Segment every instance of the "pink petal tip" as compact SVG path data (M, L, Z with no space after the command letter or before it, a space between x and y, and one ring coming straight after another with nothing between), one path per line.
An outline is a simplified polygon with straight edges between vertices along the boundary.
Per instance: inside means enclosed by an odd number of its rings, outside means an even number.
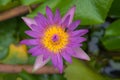
M74 6L70 9L69 10L66 14L62 19L63 22L69 14L70 16L69 25L72 21L74 16L75 9L76 11L76 6Z
M38 71L37 70L45 65L50 59L51 58L49 58L45 60L43 60L43 55L39 55L41 56L37 56L34 66L32 72Z
M90 59L88 55L85 53L87 52L85 52L80 48L76 48L74 49L76 53L72 56L80 59L87 60L89 61Z
M35 24L37 23L33 20L35 19L24 17L22 17L22 18L26 24L31 28L29 29L32 29L31 24Z

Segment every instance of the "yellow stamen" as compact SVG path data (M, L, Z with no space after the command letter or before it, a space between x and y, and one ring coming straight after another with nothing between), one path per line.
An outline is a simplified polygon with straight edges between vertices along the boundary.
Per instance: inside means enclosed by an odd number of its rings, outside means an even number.
M65 31L64 29L59 26L50 26L49 29L48 27L44 33L44 35L42 39L42 42L46 48L50 51L54 53L59 53L62 49L66 48L65 47L68 43L68 35ZM57 41L53 41L53 39L52 39L54 35L57 35L59 37Z

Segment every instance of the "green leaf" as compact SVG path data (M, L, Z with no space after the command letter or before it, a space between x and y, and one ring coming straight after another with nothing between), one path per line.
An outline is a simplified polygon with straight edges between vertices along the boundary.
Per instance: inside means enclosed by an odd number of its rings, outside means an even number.
M57 4L61 1L59 0L51 0L53 1L49 0L47 0L43 3L31 13L27 16L29 17L33 17L32 18L37 15L38 12L40 12L44 14L45 14L45 7L49 5L49 8L50 6L53 10L56 10L52 8L54 8L57 6L55 5L59 5Z
M13 8L17 6L20 4L18 0L10 1L11 2L5 3L5 5L2 5L0 1L0 12L3 11ZM8 1L8 0L2 0L2 1ZM0 0L1 1L1 0Z
M64 75L56 74L52 74L54 75L50 75L50 79L48 80L67 80L62 76Z
M102 37L102 42L106 49L113 51L118 50L120 51L120 30L119 32L120 28L120 20L118 20L109 25L105 32L105 34L103 38Z
M28 5L35 4L45 1L43 0L20 0L22 5Z
M29 64L33 65L35 61L36 57L31 55L28 57L28 64Z
M65 70L65 75L64 75L67 79L68 80L107 80L105 79L98 74L92 70L90 69L92 68L90 68L84 64L79 60L75 59L73 59L73 63L71 64L67 64L67 68Z
M27 16L32 17L33 17L39 12L40 12L44 14L45 14L45 7L48 6L51 8L53 9L51 10L55 11L56 8L59 8L61 12L62 15L66 15L65 14L69 9L70 8L75 5L76 5L75 20L79 19L81 20L81 24L83 25L98 24L103 23L106 17L108 12L113 0L64 0L66 1L60 0L54 0L50 1L52 0L47 1L49 0L46 1L42 4L34 11L30 14ZM63 6L64 5L66 6Z
M10 44L9 48L9 52L7 57L1 61L4 63L9 64L25 64L26 63L28 59L27 50L25 45L18 45Z
M23 79L21 80L38 80L31 74L30 74L23 70L20 74L19 72L19 76Z
M120 29L119 31L120 27L120 20L116 20L116 21L109 25L106 30L105 35L105 36L109 37L107 36L120 36Z
M0 5L5 5L13 0L0 0Z
M14 39L11 37L13 37L12 34L5 34L5 35L0 37L0 59L2 59L6 56L8 51L8 47L11 42L13 42Z
M48 74L44 74L38 77L40 78L38 79L43 80L49 80L50 76Z
M9 44L10 46L10 43L14 42L13 33L14 35L16 24L17 26L16 21L16 19L12 19L2 22L0 22L0 59L2 59L7 55Z
M19 33L20 38L29 38L29 36L25 34L25 30L29 30L30 29L21 18L21 16L18 20L18 25L19 23L18 28L19 26L19 31L20 35Z
M0 73L0 80L16 80L16 79L18 76L18 74L12 74L4 73Z
M114 0L110 9L109 15L113 17L120 17L120 7L119 3L120 5L120 0Z
M107 50L112 51L120 51L120 36L114 37L116 36L113 36L109 37L104 37L102 40L104 46Z

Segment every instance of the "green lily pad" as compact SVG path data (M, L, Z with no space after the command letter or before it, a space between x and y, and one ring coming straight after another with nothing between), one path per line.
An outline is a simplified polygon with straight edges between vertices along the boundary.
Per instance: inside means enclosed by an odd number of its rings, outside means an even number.
M104 78L100 75L95 72L90 68L88 67L90 66L87 66L79 60L75 59L73 59L73 63L71 64L67 64L67 68L65 70L65 75L64 75L67 79L68 80L107 80Z
M120 7L119 3L120 5L120 0L114 0L110 9L109 15L113 17L117 17L120 18Z
M45 7L48 6L49 6L54 12L56 8L59 8L61 12L62 15L66 15L65 14L69 9L70 8L75 5L76 5L75 20L79 19L81 20L81 24L83 25L98 24L102 23L104 22L106 17L111 5L113 0L64 0L66 1L60 0L54 0L50 1L52 0L47 1L49 0L46 1L43 3L35 10L30 14L29 13L28 17L33 17L39 12L43 13L44 15L45 13Z
M6 56L8 52L8 48L11 43L15 41L14 37L13 37L17 23L16 25L16 19L11 19L3 22L0 22L0 59L3 59L5 56L6 58Z
M114 22L108 26L105 32L105 34L103 38L102 37L102 42L104 46L107 50L114 51L120 51L120 30L119 32L120 28L120 20L118 20Z

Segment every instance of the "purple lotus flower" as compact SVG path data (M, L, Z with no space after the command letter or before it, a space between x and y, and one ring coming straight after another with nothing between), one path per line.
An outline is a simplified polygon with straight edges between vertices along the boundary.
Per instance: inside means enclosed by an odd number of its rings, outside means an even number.
M46 7L46 15L47 17L44 16L40 13L33 19L25 17L22 18L29 27L32 30L29 30L25 31L26 34L32 37L32 39L26 39L20 42L23 44L29 45L34 47L29 50L29 51L33 56L37 56L34 66L33 70L35 71L43 66L51 59L54 66L55 67L62 73L63 69L63 59L61 58L64 58L67 62L72 63L72 59L70 58L75 57L81 59L87 60L91 60L90 59L86 53L80 48L82 46L82 42L87 40L85 39L87 38L81 37L89 31L85 29L75 30L76 28L80 23L80 21L78 20L74 22L72 22L74 14L74 12L76 8L74 5L67 13L62 19L59 11L57 8L55 15L54 15L49 7Z

